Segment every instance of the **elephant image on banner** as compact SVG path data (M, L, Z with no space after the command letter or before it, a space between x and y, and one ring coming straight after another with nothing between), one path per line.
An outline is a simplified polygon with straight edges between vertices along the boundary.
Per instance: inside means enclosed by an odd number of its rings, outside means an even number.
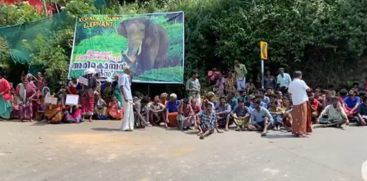
M167 54L169 46L169 41L168 36L166 30L159 25L153 23L150 19L146 18L135 18L122 21L119 26L117 30L119 34L127 38L128 42L127 50L122 50L122 61L126 62L132 69L135 75L139 75L154 68L160 68L169 66L167 58Z

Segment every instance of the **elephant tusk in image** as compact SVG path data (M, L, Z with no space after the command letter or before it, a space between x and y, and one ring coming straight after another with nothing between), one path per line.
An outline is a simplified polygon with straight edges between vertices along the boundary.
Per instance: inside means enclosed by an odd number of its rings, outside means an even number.
M137 53L138 57L141 53L142 48L142 44L141 43L138 49Z

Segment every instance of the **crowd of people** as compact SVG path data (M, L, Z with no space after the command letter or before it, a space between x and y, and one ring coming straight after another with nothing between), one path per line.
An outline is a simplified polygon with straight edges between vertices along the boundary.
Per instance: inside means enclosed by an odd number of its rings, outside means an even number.
M45 120L51 123L79 123L85 120L122 120L121 130L128 131L149 126L161 126L167 128L177 128L182 131L196 129L200 140L215 132L222 133L231 129L238 131L260 131L262 136L266 136L269 129L289 131L295 136L304 137L312 132L312 124L319 124L323 127L336 127L340 128L352 122L359 126L367 125L367 98L366 94L367 82L361 87L356 83L348 92L345 88L338 91L318 88L312 89L302 79L302 72L298 71L294 73L293 78L280 67L278 76L273 76L269 70L265 75L263 88L257 88L252 81L246 81L247 73L246 66L236 60L233 69L225 73L214 69L208 72L207 79L212 86L212 90L202 91L197 72L193 71L185 86L187 96L180 98L174 93L162 93L152 97L138 93L132 96L130 71L129 67L124 67L124 74L116 75L114 79L102 80L94 69L87 69L83 78L87 81L81 81L75 78L71 80L56 93L52 95L41 72L34 76L30 74L22 75L22 82L14 87L6 80L4 73L0 72L0 117L6 120L13 119L22 121ZM79 96L79 103L75 105L66 105L65 100L69 94ZM51 98L55 98L57 102L47 102ZM205 92L203 96L199 93Z

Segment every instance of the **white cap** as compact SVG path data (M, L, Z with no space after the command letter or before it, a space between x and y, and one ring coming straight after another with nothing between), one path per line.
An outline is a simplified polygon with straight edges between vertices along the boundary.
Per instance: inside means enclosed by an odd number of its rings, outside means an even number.
M96 72L97 71L93 68L89 68L85 70L85 73L86 75L91 74L95 74Z
M170 96L170 98L177 98L177 95L175 93L171 93Z

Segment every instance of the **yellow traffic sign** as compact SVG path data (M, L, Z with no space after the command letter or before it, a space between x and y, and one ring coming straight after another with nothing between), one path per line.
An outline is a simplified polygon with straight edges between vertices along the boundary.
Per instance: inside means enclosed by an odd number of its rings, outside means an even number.
M264 41L260 41L260 52L261 50L260 55L262 60L268 60L268 43Z

